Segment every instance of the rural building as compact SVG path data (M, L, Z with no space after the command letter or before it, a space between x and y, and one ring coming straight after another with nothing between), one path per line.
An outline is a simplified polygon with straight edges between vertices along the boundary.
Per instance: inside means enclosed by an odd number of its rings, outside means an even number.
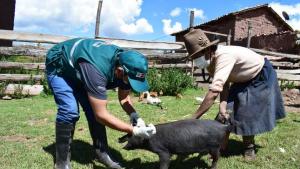
M16 0L1 0L0 3L0 29L9 30L13 30L14 24L15 8ZM0 40L0 46L12 46L12 41L2 40Z
M248 38L248 30L250 29L251 40L250 47L253 47L261 49L265 49L280 52L295 53L297 47L296 43L297 37L297 33L293 30L291 26L286 23L268 4L265 4L254 7L245 9L227 14L218 18L199 25L193 27L198 28L208 31L221 33L226 34L231 34L231 45L247 46ZM183 41L183 35L189 31L186 29L172 34L171 35L176 37L176 41ZM210 38L216 38L214 37L210 36Z

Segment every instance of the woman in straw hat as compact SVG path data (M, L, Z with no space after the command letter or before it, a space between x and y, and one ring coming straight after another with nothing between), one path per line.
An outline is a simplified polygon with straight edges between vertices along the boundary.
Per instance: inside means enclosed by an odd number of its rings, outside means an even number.
M191 29L184 37L184 41L190 58L193 59L200 57L204 57L208 71L213 77L212 83L209 85L209 89L202 103L193 116L195 118L200 118L213 104L215 99L220 95L219 113L216 119L223 120L228 118L227 109L232 109L233 113L233 119L237 124L233 132L243 137L244 150L244 156L246 160L251 160L255 159L255 149L254 136L258 134L270 131L275 127L276 120L285 117L285 112L276 73L272 67L271 63L264 57L247 48L236 46L227 46L217 45L218 40L211 42L200 29ZM224 144L227 142L228 137Z

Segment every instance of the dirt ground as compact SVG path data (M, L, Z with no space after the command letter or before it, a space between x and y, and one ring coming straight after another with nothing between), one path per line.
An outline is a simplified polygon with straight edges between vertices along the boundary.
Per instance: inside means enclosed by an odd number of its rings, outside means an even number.
M284 100L285 108L286 112L291 112L300 113L300 90L298 89L289 89L291 90L286 90L282 92L283 100Z

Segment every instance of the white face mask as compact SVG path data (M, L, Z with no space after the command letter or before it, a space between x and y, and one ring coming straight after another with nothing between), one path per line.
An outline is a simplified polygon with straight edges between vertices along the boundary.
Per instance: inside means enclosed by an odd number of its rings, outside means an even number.
M202 56L196 59L195 60L195 65L198 67L203 69L209 66L210 64L210 59L206 60L204 56Z

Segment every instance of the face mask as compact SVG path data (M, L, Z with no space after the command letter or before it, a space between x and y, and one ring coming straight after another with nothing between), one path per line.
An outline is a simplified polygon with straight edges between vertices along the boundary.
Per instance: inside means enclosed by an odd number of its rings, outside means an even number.
M128 76L127 74L126 76L124 71L123 74L122 79L124 84L128 84L129 80L128 81Z
M206 60L204 56L200 57L196 59L195 60L195 65L198 67L203 69L209 66L210 64L210 60Z

